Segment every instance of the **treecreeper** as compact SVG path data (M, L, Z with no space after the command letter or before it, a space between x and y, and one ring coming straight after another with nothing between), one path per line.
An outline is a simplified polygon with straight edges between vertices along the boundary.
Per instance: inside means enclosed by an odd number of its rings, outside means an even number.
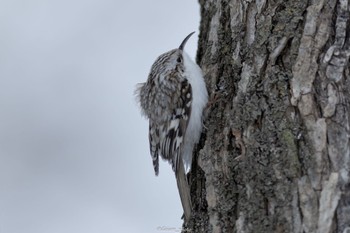
M138 85L136 89L136 94L142 113L149 121L149 137L150 153L152 158L155 174L158 175L159 171L159 156L170 163L175 174L186 221L190 220L192 210L190 190L186 175L189 171L191 167L193 149L195 145L199 141L203 125L202 121L203 111L208 101L208 95L202 71L198 65L188 56L184 50L185 44L194 32L192 32L184 39L178 48L169 51L160 55L152 65L147 81Z

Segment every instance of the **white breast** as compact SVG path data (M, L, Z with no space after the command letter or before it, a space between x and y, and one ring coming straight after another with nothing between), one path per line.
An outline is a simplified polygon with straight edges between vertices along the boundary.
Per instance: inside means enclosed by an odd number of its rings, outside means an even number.
M192 159L192 153L194 145L198 143L201 133L203 125L202 122L203 111L208 101L208 95L206 87L204 80L202 71L198 65L194 62L191 59L184 51L183 55L185 70L185 76L191 84L192 90L192 98L191 113L185 137L184 150L182 157L185 167L187 173L191 167Z

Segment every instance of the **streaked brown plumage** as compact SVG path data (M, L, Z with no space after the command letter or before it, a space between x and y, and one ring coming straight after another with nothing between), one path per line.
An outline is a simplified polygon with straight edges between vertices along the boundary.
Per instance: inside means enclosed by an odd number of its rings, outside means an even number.
M152 66L147 82L139 85L136 91L142 112L149 120L149 132L150 152L152 157L155 174L158 175L159 171L159 156L166 160L171 164L176 176L179 191L186 219L189 220L192 208L191 205L190 192L185 171L191 166L192 158L192 152L194 145L199 139L202 126L202 113L207 101L207 92L201 70L188 56L183 50L188 38L194 33L190 33L184 40L178 49L174 49L159 56Z

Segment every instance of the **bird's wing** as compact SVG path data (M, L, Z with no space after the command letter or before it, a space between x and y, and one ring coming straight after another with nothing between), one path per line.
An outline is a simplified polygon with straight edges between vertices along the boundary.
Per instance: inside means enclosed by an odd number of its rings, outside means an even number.
M175 107L173 110L172 116L167 124L165 132L165 136L161 142L160 148L161 150L161 155L170 162L175 173L178 169L179 163L179 159L181 159L181 155L184 142L184 138L189 120L191 112L192 94L192 89L190 84L186 79L181 82L181 93L179 97L173 101Z
M157 176L158 175L159 169L159 154L172 165L173 170L176 172L178 169L180 156L182 152L183 142L191 112L192 92L191 86L189 82L185 79L180 83L181 87L179 96L171 100L173 108L169 117L165 117L162 119L167 119L163 122L155 122L150 119L149 139L150 143L150 152L152 157L154 169Z
M150 118L149 125L149 135L150 153L152 158L155 175L158 175L159 173L159 157L160 139L159 128Z
M192 93L192 89L190 83L185 79L180 84L180 91L178 96L171 100L171 106L175 106L170 112L169 117L163 117L166 121L156 124L154 121L150 120L150 135L149 133L151 155L153 160L153 164L156 175L158 175L159 169L159 154L171 164L175 174L181 201L184 211L186 221L190 220L192 208L190 193L190 189L188 184L184 167L181 155L184 142L184 138L191 113Z

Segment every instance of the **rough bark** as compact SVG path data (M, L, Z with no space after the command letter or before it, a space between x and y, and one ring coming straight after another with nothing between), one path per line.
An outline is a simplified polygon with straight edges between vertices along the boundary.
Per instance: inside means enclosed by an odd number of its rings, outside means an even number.
M203 70L211 100L205 115L205 129L198 147L190 176L192 201L194 206L193 217L183 228L184 232L350 232L350 153L349 142L350 78L349 59L350 51L349 0L271 0L200 0L201 20L197 61Z

